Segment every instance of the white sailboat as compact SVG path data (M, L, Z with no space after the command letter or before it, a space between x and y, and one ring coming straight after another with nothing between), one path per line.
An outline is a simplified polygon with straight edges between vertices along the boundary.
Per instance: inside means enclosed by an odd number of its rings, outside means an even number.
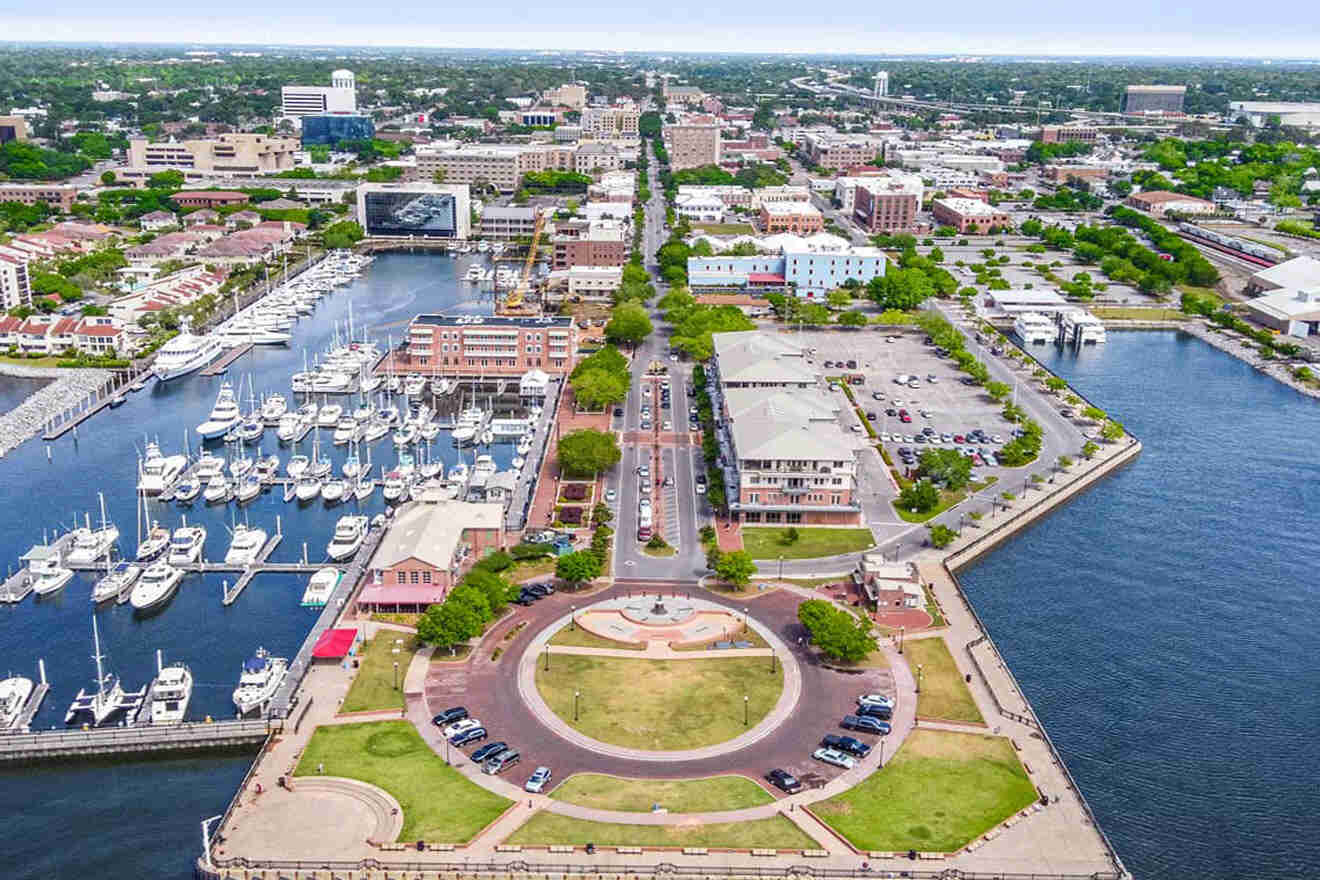
M98 630L95 615L92 619L94 642L94 659L96 667L96 689L93 693L82 688L66 713L65 724L71 724L82 718L92 726L100 726L119 710L133 710L140 706L145 690L134 693L125 692L119 679L116 675L104 671L103 663L104 657L100 648Z
M67 554L67 561L73 564L91 564L110 554L119 536L119 530L107 519L103 492L98 494L100 505L101 521L98 529L91 529L89 515L84 526L73 531L73 543Z
M137 565L123 560L110 569L107 559L107 572L95 583L91 596L91 601L96 604L116 599L133 585L143 570Z

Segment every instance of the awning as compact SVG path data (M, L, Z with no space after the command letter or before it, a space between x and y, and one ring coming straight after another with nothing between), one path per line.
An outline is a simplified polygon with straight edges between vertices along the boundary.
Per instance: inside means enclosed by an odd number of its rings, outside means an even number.
M358 630L354 628L331 628L321 634L314 648L313 655L314 659L341 659L348 654L358 638Z

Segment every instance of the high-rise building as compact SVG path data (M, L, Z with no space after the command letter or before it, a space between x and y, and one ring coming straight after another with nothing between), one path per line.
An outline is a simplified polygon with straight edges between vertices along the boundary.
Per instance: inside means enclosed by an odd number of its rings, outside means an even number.
M875 74L875 84L874 97L886 97L889 92L889 75L887 71L880 71Z
M587 100L587 91L585 86L579 83L567 83L543 93L543 99L547 104L563 106L573 110L581 111L585 108Z
M317 146L333 146L344 140L371 140L375 134L374 121L367 115L315 115L302 117L301 143L304 147Z
M638 127L640 112L636 105L630 104L602 107L589 107L583 111L581 121L583 133L601 139L637 138L639 134Z
M1121 111L1127 113L1155 113L1182 114L1186 89L1186 85L1129 85L1126 89L1122 104Z
M671 168L675 171L719 163L721 154L721 130L717 123L680 123L663 126L663 134L670 160Z
M351 70L342 69L332 72L330 87L289 85L282 88L282 111L284 116L289 117L330 114L353 114L357 112L355 76Z
M28 261L16 257L0 254L0 308L7 310L19 306L30 305L32 300L28 271Z

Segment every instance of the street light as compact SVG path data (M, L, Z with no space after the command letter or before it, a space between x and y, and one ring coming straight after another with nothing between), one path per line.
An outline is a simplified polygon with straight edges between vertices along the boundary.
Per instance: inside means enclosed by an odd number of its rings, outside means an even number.
M917 667L918 673L916 687L916 693L919 694L921 690L921 686L923 670L923 665L919 663Z
M393 673L394 689L398 691L398 670L399 666L398 661L393 661Z
M783 576L783 567L784 557L781 553L778 558L779 566L778 575L778 579L782 582Z
M744 615L744 622L743 631L746 632L748 624L748 608L744 607L743 611Z
M550 648L548 642L545 647L545 663L544 668L548 673L550 666Z
M900 626L900 636L898 649L898 653L903 654L903 644L905 632L905 626Z
M575 604L571 606L571 625L570 629L575 631L576 621L576 615L575 617L576 608Z
M579 705L580 691L575 689L574 698L574 718L575 722L579 720Z
M879 766L883 767L884 759L884 740L880 739L878 743L879 747Z
M749 722L749 696L744 694L744 726L747 726Z

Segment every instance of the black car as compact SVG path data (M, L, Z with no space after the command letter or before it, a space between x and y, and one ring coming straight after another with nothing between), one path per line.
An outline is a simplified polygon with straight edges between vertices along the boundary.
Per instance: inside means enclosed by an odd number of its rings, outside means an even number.
M798 792L802 789L802 785L793 775L782 769L776 768L769 772L766 776L767 781L786 793L791 794Z
M858 757L866 757L871 749L870 746L850 736L830 734L822 738L821 746L839 751Z
M706 485L706 475L703 473L698 473L695 478L698 485Z
M483 746L472 753L471 759L475 763L481 763L491 758L508 749L507 743L503 741L497 741Z
M839 724L845 729L878 734L888 734L891 730L890 724L879 719L863 715L846 715Z
M856 360L848 360L846 364L848 369L856 369L857 365Z
M443 727L455 722L469 717L469 711L464 707L451 707L434 716L431 722L436 726Z
M450 742L453 746L460 747L486 739L488 734L484 727L476 727L458 733L451 737Z
M894 417L898 415L898 413L896 409L892 407L885 409L886 416Z
M539 597L530 594L525 591L520 591L519 595L513 600L513 603L523 607L530 607Z
M877 415L875 411L866 411L866 418L870 421L874 421L877 419Z
M553 586L546 582L537 582L539 583L530 584L525 587L526 591L534 594L540 597L544 597L548 596L554 592Z
M892 710L888 707L875 704L863 704L858 707L857 712L858 715L873 717L881 720L888 721L892 718Z
M616 407L613 412L615 417L623 417L624 411L622 407Z

